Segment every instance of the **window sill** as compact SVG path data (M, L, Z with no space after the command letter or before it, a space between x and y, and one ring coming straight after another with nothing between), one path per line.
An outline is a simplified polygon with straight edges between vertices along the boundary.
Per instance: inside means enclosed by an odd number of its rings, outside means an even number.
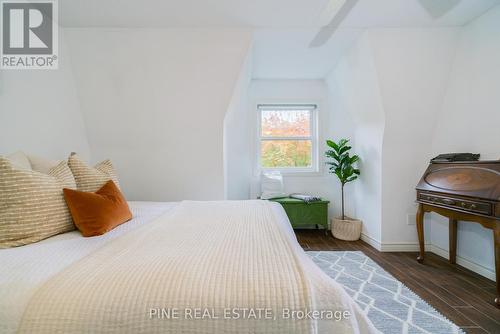
M289 170L269 169L260 169L257 173L257 175L268 172L280 172L281 174L284 178L289 177L316 177L323 176L325 175L323 171L313 170Z

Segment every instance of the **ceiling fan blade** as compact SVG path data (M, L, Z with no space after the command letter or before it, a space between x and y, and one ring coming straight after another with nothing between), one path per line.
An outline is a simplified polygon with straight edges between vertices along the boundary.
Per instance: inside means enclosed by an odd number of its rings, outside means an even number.
M328 24L320 29L320 30L314 38L309 45L310 48L319 47L325 44L331 37L350 12L355 5L356 5L359 0L345 0L345 3L341 7L336 14Z
M447 13L461 2L461 0L419 0L421 5L432 17L437 19L441 17Z

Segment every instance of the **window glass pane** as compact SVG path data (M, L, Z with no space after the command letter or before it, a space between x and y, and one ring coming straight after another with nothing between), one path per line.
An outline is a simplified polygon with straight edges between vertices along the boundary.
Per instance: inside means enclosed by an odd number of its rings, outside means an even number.
M266 109L261 111L261 130L262 136L275 137L307 137L311 136L310 130L311 110L301 110L297 109L289 110L278 110Z
M312 155L312 144L310 140L263 140L261 143L261 166L265 168L285 167L311 167Z

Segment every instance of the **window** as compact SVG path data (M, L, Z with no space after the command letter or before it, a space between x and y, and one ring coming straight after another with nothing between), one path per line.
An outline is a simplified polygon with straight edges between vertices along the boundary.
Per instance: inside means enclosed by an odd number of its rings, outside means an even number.
M316 117L317 109L316 105L298 105L258 105L260 134L259 167L262 169L270 169L295 172L304 171L315 171L317 166L316 159Z

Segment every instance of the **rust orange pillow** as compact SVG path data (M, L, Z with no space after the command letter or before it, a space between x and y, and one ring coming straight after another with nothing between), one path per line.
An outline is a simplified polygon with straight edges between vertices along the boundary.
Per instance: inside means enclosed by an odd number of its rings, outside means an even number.
M114 182L110 180L96 192L86 192L69 189L63 189L65 199L70 211L76 226L85 238L86 237L101 235L111 230L132 218L132 214L124 197Z

